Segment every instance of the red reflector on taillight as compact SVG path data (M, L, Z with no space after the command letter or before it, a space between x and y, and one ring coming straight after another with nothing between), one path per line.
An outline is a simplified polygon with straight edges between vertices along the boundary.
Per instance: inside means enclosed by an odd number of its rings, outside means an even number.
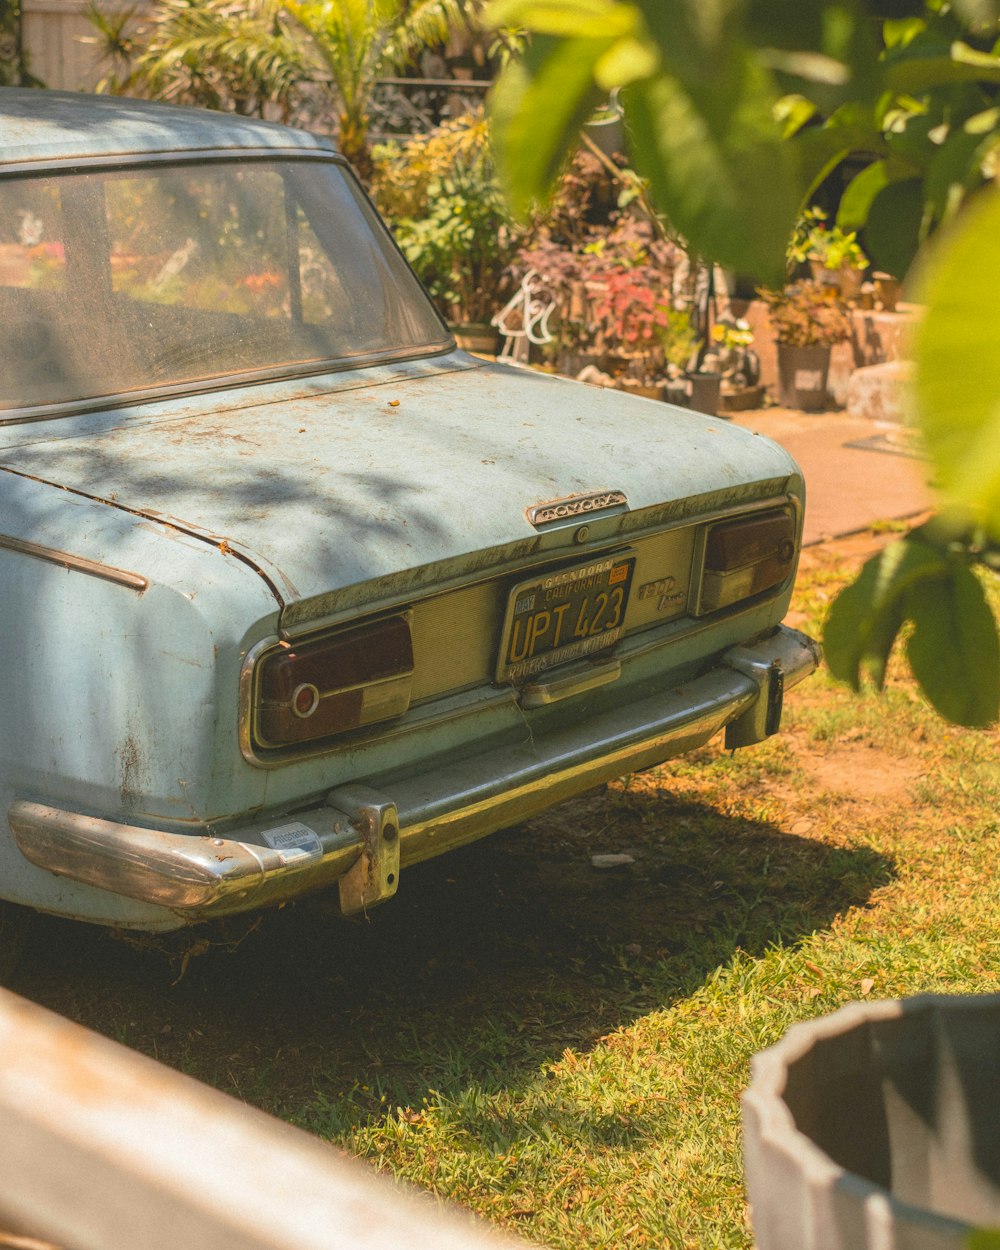
M698 611L703 613L731 605L780 584L792 570L797 550L795 520L790 511L783 510L720 523L710 528L706 541L704 567Z
M291 706L294 713L301 718L306 718L310 716L316 711L319 704L319 692L316 686L310 683L302 683L293 691L291 699Z
M398 716L408 709L413 668L413 653L408 619L402 615L345 631L299 646L270 653L261 661L257 673L256 738L261 746L272 747L311 741Z

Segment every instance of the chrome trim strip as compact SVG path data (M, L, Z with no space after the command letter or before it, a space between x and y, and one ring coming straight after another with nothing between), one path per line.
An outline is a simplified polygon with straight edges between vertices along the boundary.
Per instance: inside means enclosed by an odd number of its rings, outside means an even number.
M621 674L621 663L618 658L602 661L584 662L573 666L571 671L564 671L546 680L532 680L525 684L521 691L520 703L522 707L530 708L551 704L618 680Z
M239 745L242 756L247 762L259 767L262 763L253 746L254 693L256 665L261 656L277 647L281 641L277 636L271 635L261 640L248 650L243 659L240 671L238 697L238 719L237 728Z
M131 170L151 165L173 164L184 165L206 162L280 161L291 159L331 161L349 168L346 158L331 145L327 147L307 147L295 145L268 147L233 146L178 149L174 147L158 151L126 150L111 153L61 154L48 157L36 156L23 159L5 152L0 178L5 179L41 172L47 174L61 173L74 174L104 168Z
M69 571L75 571L100 578L141 593L148 589L150 583L144 576L93 561L58 550L5 535L0 535L0 548L9 550L61 566Z
M766 693L755 675L778 664L789 688L817 668L820 649L809 637L780 626L770 636L750 647L737 647L724 654L718 666L680 688L665 691L547 735L402 778L368 778L358 782L398 810L401 866L415 863L477 839L603 781L650 766L704 743L726 724L749 711ZM175 910L187 919L242 911L285 899L344 877L365 850L365 832L336 804L338 791L332 791L326 805L234 830L224 838L149 829L65 811L35 802L16 801L8 812L10 827L24 856L37 866L110 891Z

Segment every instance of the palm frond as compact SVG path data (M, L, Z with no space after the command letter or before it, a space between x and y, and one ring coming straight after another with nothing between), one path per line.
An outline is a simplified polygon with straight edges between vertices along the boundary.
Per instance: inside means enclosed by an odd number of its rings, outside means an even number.
M423 48L446 43L453 31L460 29L477 30L484 7L483 0L414 0L402 15L402 19L391 32L384 48L384 60L396 68L412 62Z
M214 104L231 96L237 107L262 109L267 100L286 106L307 71L299 49L282 26L277 0L253 0L250 5L235 4L228 0L161 0L152 36L137 64L137 75L149 89L173 99L195 98L196 102Z

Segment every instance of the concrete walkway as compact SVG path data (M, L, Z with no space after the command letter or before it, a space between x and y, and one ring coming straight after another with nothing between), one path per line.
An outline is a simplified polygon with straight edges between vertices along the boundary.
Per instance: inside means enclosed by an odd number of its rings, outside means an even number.
M932 495L927 485L928 463L914 455L913 436L904 428L848 416L844 412L804 413L778 407L732 414L733 422L772 438L793 454L803 471L807 487L804 541L807 545L861 531L876 522L917 517L932 507Z

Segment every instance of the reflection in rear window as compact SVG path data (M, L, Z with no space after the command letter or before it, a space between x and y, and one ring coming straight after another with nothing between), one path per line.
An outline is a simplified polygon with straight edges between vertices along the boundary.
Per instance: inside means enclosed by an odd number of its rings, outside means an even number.
M449 337L434 310L371 211L340 167L332 162L217 162L0 180L0 409L22 409L257 374L269 376L348 366L371 359L440 350Z

